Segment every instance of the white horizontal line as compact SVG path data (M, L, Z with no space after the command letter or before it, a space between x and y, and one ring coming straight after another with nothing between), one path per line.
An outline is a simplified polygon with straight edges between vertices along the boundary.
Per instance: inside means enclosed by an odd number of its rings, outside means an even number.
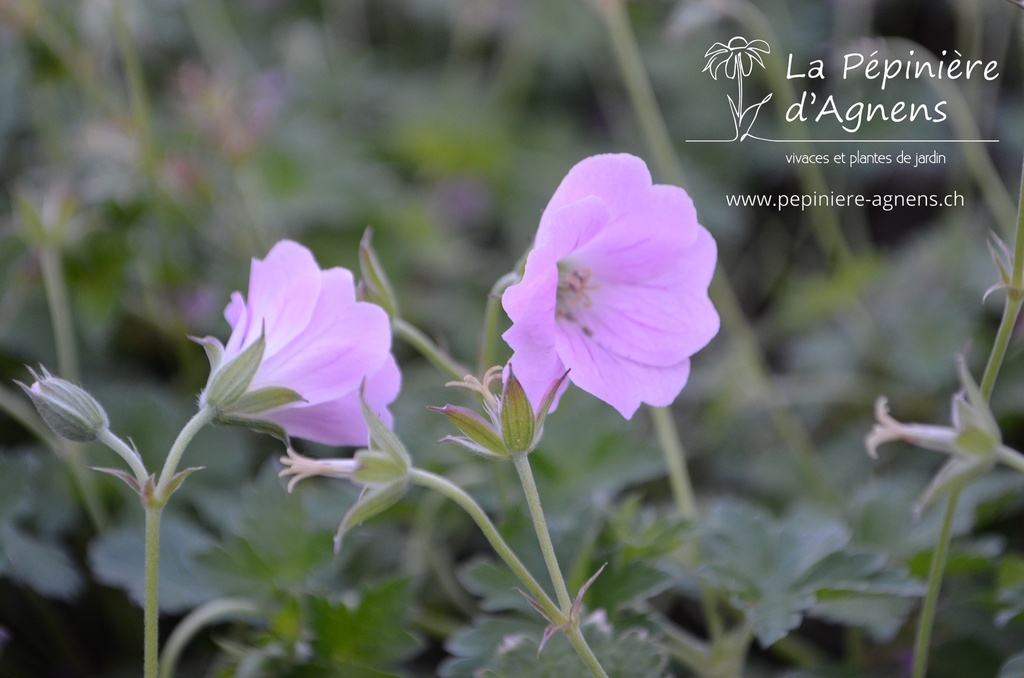
M999 143L999 139L869 139L785 139L781 140L750 137L751 139L773 143L901 143L931 143L935 144L944 143ZM685 143L736 143L736 140L714 140L686 139Z

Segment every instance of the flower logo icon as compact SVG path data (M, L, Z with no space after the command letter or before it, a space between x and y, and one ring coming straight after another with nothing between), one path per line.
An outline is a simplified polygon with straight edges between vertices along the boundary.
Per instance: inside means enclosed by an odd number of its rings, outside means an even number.
M703 70L710 73L713 78L717 80L719 73L723 73L727 79L736 79L738 90L736 100L727 94L735 129L735 136L730 141L742 140L751 135L750 130L762 106L773 97L771 93L759 102L743 108L743 78L752 75L754 64L766 68L761 55L770 53L770 45L761 39L749 40L741 36L735 36L726 43L716 42L707 51L705 55L707 62Z

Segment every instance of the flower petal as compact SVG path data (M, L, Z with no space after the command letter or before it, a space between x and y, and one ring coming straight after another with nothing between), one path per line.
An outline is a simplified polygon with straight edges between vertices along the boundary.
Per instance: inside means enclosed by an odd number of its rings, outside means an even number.
M360 446L368 444L369 435L367 426L363 418L357 389L330 400L311 405L302 403L286 406L260 416L282 426L290 435L329 445L343 445ZM401 382L399 370L393 357L389 355L382 367L367 379L364 392L367 403L389 427L393 424L393 419L386 406L397 397Z
M689 359L667 366L653 366L637 363L611 352L577 332L564 332L559 334L557 345L559 355L570 372L570 379L579 387L611 405L626 419L630 419L643 402L656 406L668 406L673 402L687 382L690 368ZM521 368L521 363L517 363L517 375Z
M274 354L266 357L250 388L272 385L286 385L299 393L310 405L334 397L337 392L357 391L366 374L373 372L383 363L391 348L391 331L386 313L378 306L364 302L356 302L352 272L339 268L333 268L323 272L320 293L312 310L307 326ZM268 329L268 343L274 332Z
M311 252L297 243L285 240L277 243L263 260L252 259L249 293L244 325L236 325L226 346L226 359L234 356L258 338L264 326L274 328L267 336L266 356L270 356L304 329L308 322L319 294L321 272ZM237 313L237 302L234 298L225 315Z
M636 196L652 185L651 176L644 162L639 158L626 154L605 154L588 157L571 168L553 195L543 213L538 234L551 227L548 223L556 212L567 205L594 196L598 197L607 204L613 215L620 206L635 204Z

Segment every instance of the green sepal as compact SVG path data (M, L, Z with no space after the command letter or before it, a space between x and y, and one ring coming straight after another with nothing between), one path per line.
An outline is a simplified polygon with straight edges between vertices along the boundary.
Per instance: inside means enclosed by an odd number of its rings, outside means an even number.
M360 297L364 300L382 307L391 319L398 315L398 306L395 293L387 277L383 267L372 245L372 230L367 227L360 242L358 253L359 264L362 277L359 284Z
M498 453L484 447L466 437L456 436L446 436L438 441L440 443L450 442L456 444L473 453L484 458L494 460L507 460L508 456L504 452Z
M222 364L225 350L223 345L216 337L209 336L201 338L189 336L189 339L203 347L209 361L211 369L211 374L217 371Z
M561 377L551 384L545 393L537 412L537 418L535 428L535 436L539 438L541 434L547 416L554 402L556 396L561 386L568 376L570 370L566 370Z
M165 501L179 488L186 478L195 472L203 469L205 467L190 467L176 473L172 476L164 492L164 496L161 498Z
M340 551L342 541L346 533L353 527L383 512L398 502L405 494L408 488L408 476L403 477L386 484L365 488L357 501L344 516L334 540L336 552Z
M265 433L270 435L287 444L289 443L289 438L284 428L273 422L252 417L234 415L230 413L219 413L214 419L214 423L219 425L246 428L261 433Z
M406 477L408 470L406 466L387 453L373 450L363 450L354 455L359 466L352 476L353 480L361 484L369 484L374 485L385 484Z
M506 449L511 453L528 452L534 448L534 435L536 420L532 406L524 389L508 365L509 372L502 395L500 413L503 439Z
M141 498L142 494L142 488L134 475L124 470L105 467L90 467L92 470L113 476L121 480Z
M448 405L442 407L428 407L429 410L446 415L450 422L468 437L480 450L468 448L483 455L504 458L508 453L503 440L494 429L493 425L476 412L464 407ZM460 439L449 436L442 441L455 442L467 447Z
M360 401L363 417L368 427L370 435L370 449L377 451L384 452L402 465L406 470L413 465L411 457L397 436L370 408L366 402L363 393L363 389L360 389Z
M275 386L269 386L252 391L245 392L225 409L227 413L235 415L254 415L292 403L305 400L300 394L290 388Z
M222 411L227 409L244 394L261 364L266 345L265 334L261 331L260 338L229 362L212 373L210 380L202 396L203 401Z

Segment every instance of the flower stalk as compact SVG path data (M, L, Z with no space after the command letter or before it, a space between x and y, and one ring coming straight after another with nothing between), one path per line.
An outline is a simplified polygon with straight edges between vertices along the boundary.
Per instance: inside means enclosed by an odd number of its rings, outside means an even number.
M1011 277L1000 325L979 386L981 396L986 404L990 399L1012 335L1024 303L1024 175L1022 177L1018 201L1018 212ZM942 529L930 564L927 593L921 610L915 642L913 678L924 678L927 673L930 644L938 596L946 564L952 532L952 524L962 487L955 487L950 494L944 516Z

